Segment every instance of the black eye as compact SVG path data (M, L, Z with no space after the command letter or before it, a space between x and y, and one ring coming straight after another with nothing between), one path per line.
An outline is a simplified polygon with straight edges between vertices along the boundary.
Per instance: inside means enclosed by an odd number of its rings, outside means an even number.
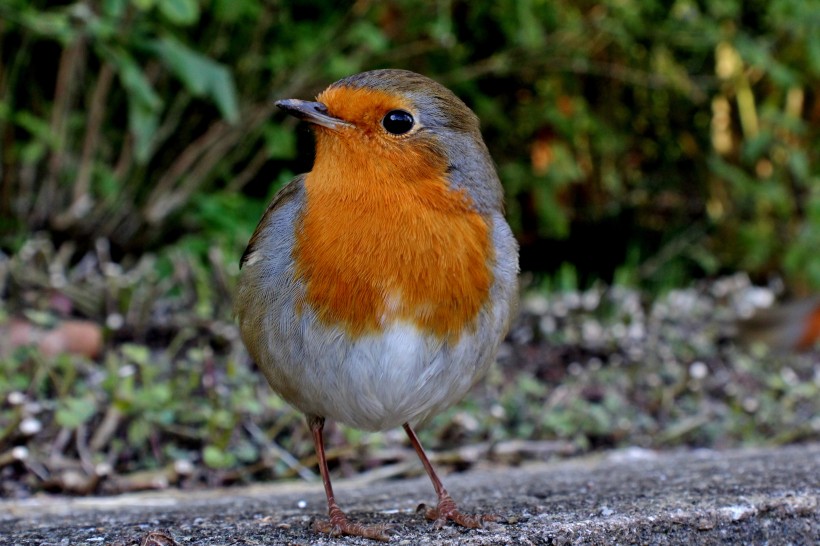
M386 114L382 121L382 123L385 129L392 134L399 135L407 133L413 126L414 120L411 114L402 110L392 110Z

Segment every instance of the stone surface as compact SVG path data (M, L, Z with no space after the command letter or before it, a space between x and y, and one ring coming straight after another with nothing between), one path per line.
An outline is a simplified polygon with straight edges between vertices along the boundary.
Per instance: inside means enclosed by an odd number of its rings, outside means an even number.
M820 444L767 449L748 449L720 452L707 450L660 453L637 449L623 450L592 457L526 465L518 468L486 469L445 477L446 486L465 511L478 510L498 514L509 521L490 524L483 530L465 530L450 526L436 531L415 511L418 504L435 500L427 477L396 481L371 483L340 480L335 484L337 499L351 517L365 522L393 524L393 545L438 544L820 544ZM0 501L0 545L138 545L150 532L161 532L181 545L362 544L376 544L362 539L321 537L308 529L312 518L324 517L325 503L320 483L274 483L250 487L201 491L167 491L98 498L37 497L21 501ZM154 545L174 543L158 534Z

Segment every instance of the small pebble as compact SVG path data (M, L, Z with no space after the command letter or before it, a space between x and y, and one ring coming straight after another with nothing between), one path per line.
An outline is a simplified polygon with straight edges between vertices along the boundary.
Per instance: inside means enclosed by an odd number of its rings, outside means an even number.
M689 368L689 372L692 378L699 380L705 378L708 374L708 368L704 362L696 361L691 364Z

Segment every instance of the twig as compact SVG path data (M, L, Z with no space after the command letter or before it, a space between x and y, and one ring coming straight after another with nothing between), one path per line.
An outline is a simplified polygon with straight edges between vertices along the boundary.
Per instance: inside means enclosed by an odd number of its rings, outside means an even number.
M81 199L88 194L93 163L101 134L101 126L104 118L106 101L113 80L114 70L110 63L106 62L101 67L90 101L86 130L80 164L75 182L72 208L74 208Z
M58 433L51 447L49 455L49 460L53 460L61 457L71 439L71 430L63 426Z
M646 261L638 267L638 275L642 280L650 277L666 263L683 253L686 249L691 248L696 240L705 235L706 231L705 227L699 223L695 223L673 239L668 243L654 256Z
M81 462L83 470L88 474L92 474L94 471L93 457L88 445L87 438L88 432L86 424L82 424L77 427L75 433L75 446Z
M114 178L118 180L124 180L133 162L133 137L130 133L126 131L117 161L114 167L113 174Z
M291 454L286 450L280 446L272 439L267 437L263 431L258 426L251 422L245 422L244 427L257 443L268 448L269 454L281 461L290 468L294 470L301 478L307 481L316 481L316 474L307 468L302 464Z
M229 193L235 193L241 191L248 182L255 176L268 160L268 153L264 146L260 146L259 149L245 168L226 185L226 191Z
M9 450L0 454L0 468L21 461L28 459L29 453L28 449L24 446L17 446Z
M110 404L100 424L96 429L88 445L90 451L94 453L101 451L108 443L111 438L118 428L123 416L122 412L117 409L116 405Z
M182 119L186 109L191 103L191 96L185 93L179 93L174 98L165 115L164 119L155 132L152 141L152 148L156 149L163 145L166 140L177 133Z
M50 156L44 182L35 210L35 221L41 221L47 219L54 208L57 195L58 180L65 156L67 121L72 105L78 67L84 58L85 46L85 39L79 34L72 44L63 49L59 65L54 95L54 100L51 121L51 129L52 135L55 140Z
M455 71L452 75L441 78L444 83L473 80L488 75L502 75L512 73L525 64L537 69L555 72L565 71L578 74L601 76L638 86L654 89L662 89L673 88L684 93L690 100L699 103L705 101L708 97L705 91L695 86L689 86L682 88L671 79L663 75L649 72L613 63L607 63L569 57L552 57L532 59L526 52L512 50L495 54Z
M178 157L156 182L147 200L147 204L145 208L145 217L149 223L159 223L172 209L167 206L167 197L179 179L190 171L195 162L216 143L225 138L231 127L225 121L219 120L211 125L204 134L190 144L180 153Z

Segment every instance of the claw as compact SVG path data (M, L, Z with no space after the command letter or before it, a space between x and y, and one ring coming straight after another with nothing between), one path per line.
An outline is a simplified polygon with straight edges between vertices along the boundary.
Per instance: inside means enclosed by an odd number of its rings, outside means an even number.
M484 528L486 523L498 520L497 516L489 514L477 515L464 514L459 511L454 501L448 494L440 499L437 507L431 508L422 503L416 509L417 513L423 511L427 519L433 521L433 528L437 530L442 528L448 520L467 528Z
M345 535L350 536L355 536L385 542L389 542L390 538L395 532L390 524L367 525L360 523L349 521L345 515L340 511L333 510L331 514L330 520L315 521L312 526L315 531L321 533L336 537Z
M350 536L356 536L383 542L389 542L390 538L395 532L389 525L384 524L368 525L346 521L342 523L338 523L334 524L329 521L318 521L313 523L313 529L318 532L330 535L332 537L336 537L345 535Z

